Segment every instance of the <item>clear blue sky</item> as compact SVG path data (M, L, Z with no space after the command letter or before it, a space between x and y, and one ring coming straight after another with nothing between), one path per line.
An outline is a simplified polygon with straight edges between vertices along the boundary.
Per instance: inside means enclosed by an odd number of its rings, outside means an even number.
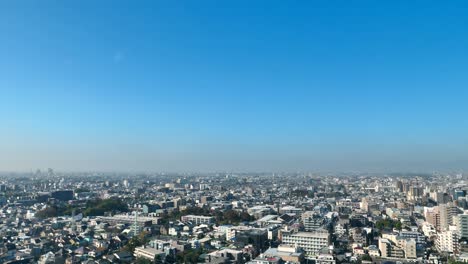
M60 170L167 170L171 171L322 170L430 170L468 168L468 1L242 1L169 1L3 1L0 5L0 170L27 170L50 167Z

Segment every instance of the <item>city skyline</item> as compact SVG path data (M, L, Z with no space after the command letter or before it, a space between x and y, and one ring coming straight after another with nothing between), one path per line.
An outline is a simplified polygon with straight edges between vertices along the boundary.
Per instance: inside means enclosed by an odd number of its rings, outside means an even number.
M0 30L3 34L0 43L0 118L2 122L0 149L0 171L26 171L50 167L60 171L375 171L383 172L402 171L429 172L443 170L468 170L467 112L468 114L467 45L468 3L461 1L442 3L417 1L363 2L331 1L322 2L246 1L221 2L217 1L142 1L137 5L126 1L32 2L27 5L13 1L0 3Z

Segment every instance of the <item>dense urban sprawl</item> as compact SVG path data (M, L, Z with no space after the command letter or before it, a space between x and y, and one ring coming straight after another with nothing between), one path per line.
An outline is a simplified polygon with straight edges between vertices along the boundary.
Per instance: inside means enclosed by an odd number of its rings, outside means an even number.
M50 169L45 172L25 173L6 173L1 176L0 193L0 263L236 263L261 264L294 263L338 264L351 263L449 263L468 262L468 229L467 176L460 173L406 174L380 174L364 173L342 174L291 173L133 174L87 173L58 173Z

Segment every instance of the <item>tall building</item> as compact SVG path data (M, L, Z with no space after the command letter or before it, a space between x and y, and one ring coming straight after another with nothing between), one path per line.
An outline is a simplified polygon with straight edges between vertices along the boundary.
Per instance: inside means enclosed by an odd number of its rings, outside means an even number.
M413 186L411 187L410 187L407 193L407 199L410 200L417 200L417 199L422 197L423 195L423 188L418 186Z
M123 186L126 188L129 188L130 185L128 180L126 178L123 182Z
M456 227L457 225L458 234L460 238L468 239L468 214L459 214L454 218Z
M395 184L397 186L395 186L397 191L399 192L403 192L403 182L401 180L397 180Z
M426 221L432 225L437 231L441 230L440 216L439 207L435 206L437 207L426 207L424 210L424 214Z
M439 204L444 204L449 202L450 200L450 198L446 193L442 192L431 192L430 194L430 198Z
M459 239L458 232L455 230L449 230L438 233L435 245L436 245L437 250L440 252L447 252L457 254L459 251Z
M465 191L461 190L455 190L453 193L453 200L455 201L465 196Z
M458 208L451 203L446 203L448 204L442 204L437 207L439 207L440 219L440 229L441 231L445 231L449 229L449 227L454 225L454 218L459 212Z
M369 203L367 199L368 198L362 198L360 205L360 209L364 211L364 212L368 212L369 210Z

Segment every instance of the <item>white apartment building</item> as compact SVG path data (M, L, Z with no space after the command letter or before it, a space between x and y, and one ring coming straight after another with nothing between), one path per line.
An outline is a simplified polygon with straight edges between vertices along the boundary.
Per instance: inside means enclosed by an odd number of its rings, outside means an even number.
M282 234L282 243L287 245L296 246L303 249L305 253L306 258L313 259L318 255L320 250L324 248L329 246L330 242L330 237L328 231L323 229L320 229L313 232L300 232L294 233L290 231L284 231Z
M458 214L454 219L455 225L457 226L458 232L460 238L468 238L468 214Z
M458 253L459 247L459 239L458 232L456 229L452 228L449 230L438 233L436 241L436 247L439 252L443 252Z
M202 224L212 224L216 221L215 220L213 217L209 216L190 215L185 215L187 216L182 216L181 219L182 222L191 222L197 225Z

